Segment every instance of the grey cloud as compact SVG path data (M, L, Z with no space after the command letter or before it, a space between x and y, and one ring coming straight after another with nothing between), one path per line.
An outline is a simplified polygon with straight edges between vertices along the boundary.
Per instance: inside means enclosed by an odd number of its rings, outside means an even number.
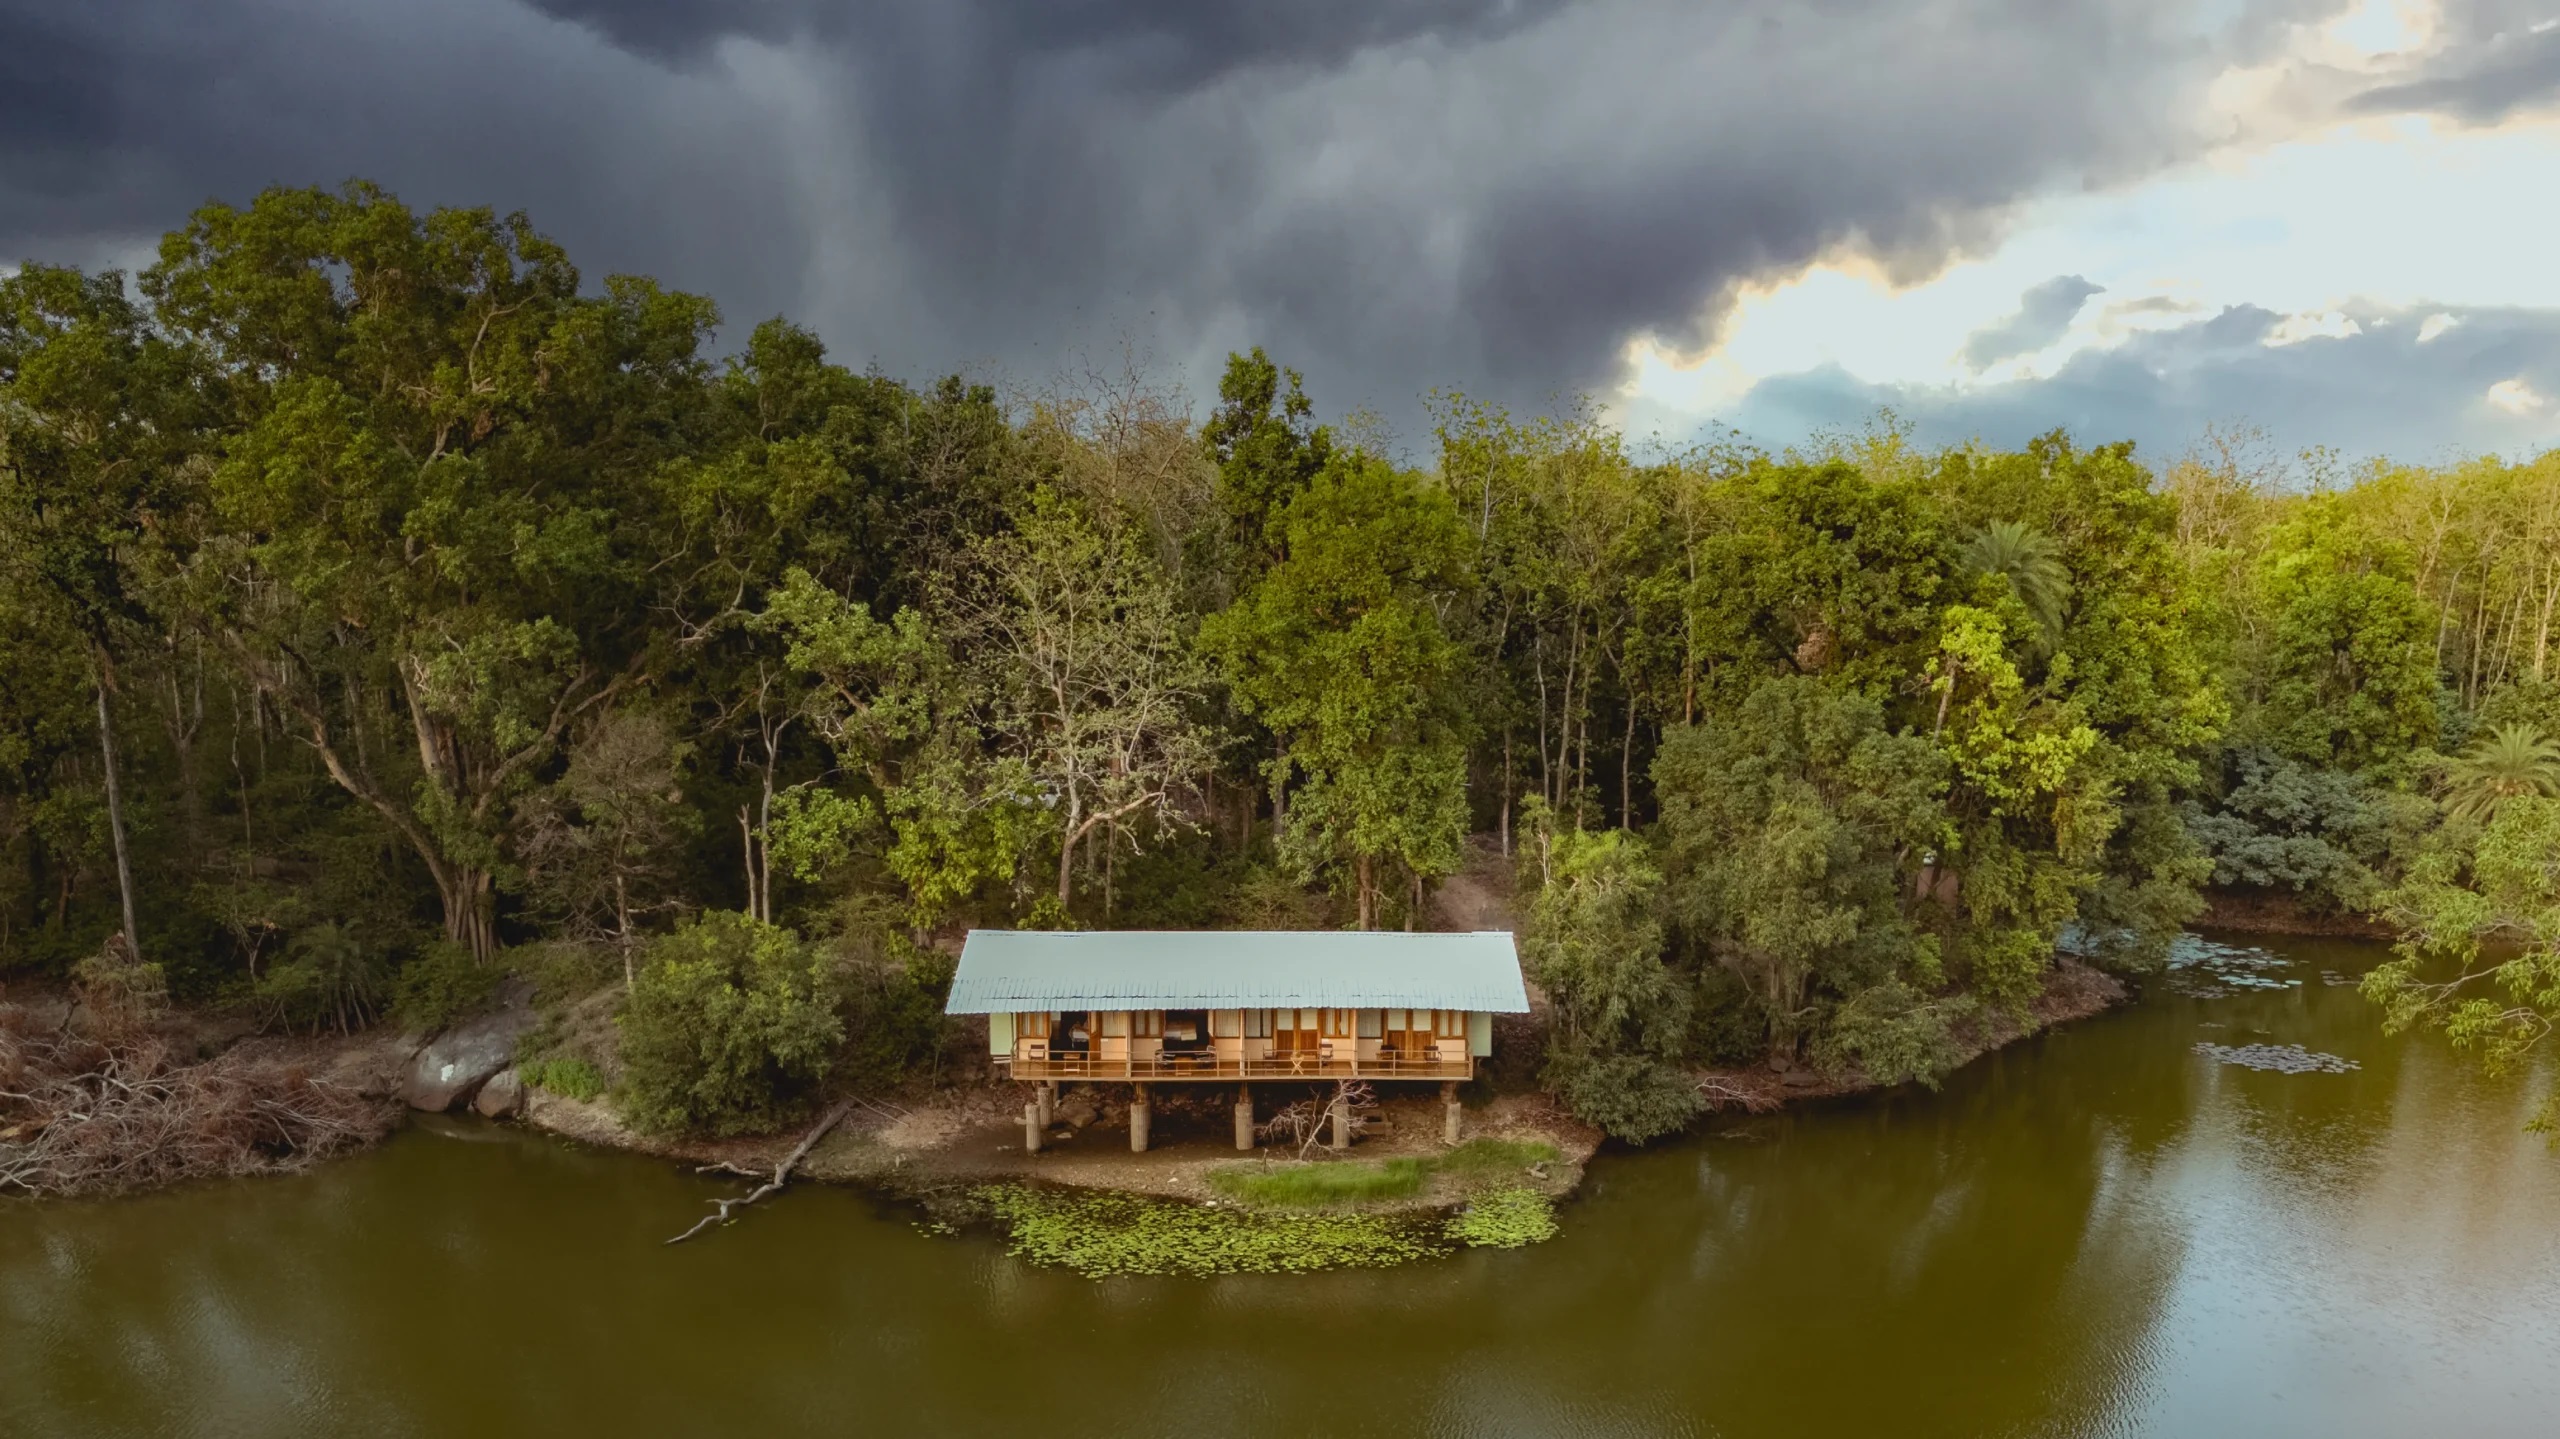
M2263 428L2285 452L2327 445L2349 455L2431 460L2466 452L2539 450L2560 443L2560 413L2508 416L2484 403L2490 385L2520 377L2539 395L2560 395L2560 312L2507 309L2450 309L2461 323L2420 347L2417 330L2436 307L2348 310L2361 332L2270 347L2263 343L2280 318L2265 309L2241 305L2187 325L2137 334L2115 346L2078 352L2050 376L1964 389L1871 384L1834 369L1774 377L1758 384L1726 419L1764 444L1794 444L1821 430L1855 426L1885 407L1914 424L1921 438L1932 443L1978 439L2009 446L2060 425L2086 444L2131 438L2154 461L2180 453L2211 423L2241 423Z
M2022 293L2019 311L1970 335L1962 350L1963 359L1969 368L1979 371L2001 361L2041 350L2061 338L2090 297L2103 292L2104 288L2077 275L2062 275L2041 283Z
M366 174L416 202L524 207L592 270L635 269L712 296L740 321L782 311L813 323L843 357L911 375L966 367L1036 378L1078 346L1130 340L1201 387L1224 349L1259 342L1302 369L1326 410L1370 403L1409 429L1417 392L1441 383L1525 405L1614 380L1630 337L1703 344L1735 285L1851 247L1915 276L1994 234L2008 209L2048 187L2127 180L2197 150L2202 85L2334 0L2252 0L2209 38L2191 12L2138 0L2055 7L2032 0L1734 0L1438 0L1405 7L1327 0L1311 9L1231 0L945 0L937 5L458 0L431 9L340 0L0 0L0 65L19 80L0 157L0 255L77 259L125 253L206 198Z
M2424 111L2440 113L2474 124L2495 124L2519 112L2544 107L2560 100L2560 10L2545 0L2453 0L2442 16L2443 41L2415 65L2408 77L2366 90L2349 100L2348 108L2357 113L2384 114Z

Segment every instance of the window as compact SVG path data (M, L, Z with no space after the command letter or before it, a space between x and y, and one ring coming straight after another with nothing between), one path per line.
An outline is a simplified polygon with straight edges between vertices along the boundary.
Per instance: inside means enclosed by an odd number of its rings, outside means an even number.
M1358 1037L1364 1039L1381 1039L1383 1032L1382 1011L1377 1009L1362 1009L1357 1011L1358 1019L1357 1029Z
M1326 1009L1321 1012L1321 1033L1325 1038L1348 1039L1354 1037L1357 1011L1342 1009Z
M1247 1038L1270 1038L1272 1031L1272 1011L1265 1009L1252 1009L1244 1012Z
M1211 1035L1215 1038L1237 1038L1242 1035L1246 1012L1230 1009L1212 1011L1210 1015Z
M1133 1022L1132 1033L1134 1037L1149 1038L1161 1038L1164 1033L1164 1017L1162 1011L1137 1011L1132 1014Z
M1016 1033L1024 1039L1045 1039L1049 1037L1054 1016L1049 1012L1024 1012L1015 1016Z
M1127 1037L1130 1032L1130 1014L1125 1011L1107 1011L1102 1014L1102 1023L1101 1032L1103 1037Z
M1467 1011L1442 1009L1435 1012L1435 1037L1446 1039L1465 1039L1467 1035Z

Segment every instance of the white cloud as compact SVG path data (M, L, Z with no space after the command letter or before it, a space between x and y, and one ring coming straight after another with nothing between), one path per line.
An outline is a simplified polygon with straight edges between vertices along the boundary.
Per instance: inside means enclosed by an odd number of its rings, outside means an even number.
M2296 314L2285 316L2267 335L2262 343L2270 347L2294 344L2312 338L2342 339L2362 333L2359 323L2335 309L2316 314Z
M2492 408L2513 416L2530 416L2544 409L2549 403L2548 399L2534 390L2521 376L2500 381L2490 386L2485 395L2486 402Z
M2456 317L2442 312L2429 315L2421 324L2416 335L2417 344L2425 344L2435 339L2460 323Z

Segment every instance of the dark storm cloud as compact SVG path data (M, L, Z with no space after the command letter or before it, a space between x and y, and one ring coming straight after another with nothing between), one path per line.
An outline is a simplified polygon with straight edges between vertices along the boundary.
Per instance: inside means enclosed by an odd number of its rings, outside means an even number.
M2349 309L2359 333L2268 346L2280 317L2257 307L2239 306L2184 326L2135 334L2116 346L2079 352L2048 377L1963 389L1871 384L1834 369L1774 377L1757 385L1728 418L1745 433L1768 444L1795 444L1820 431L1854 428L1884 408L1913 423L1921 439L1935 443L1979 438L2008 447L2061 425L2086 444L2133 438L2138 453L2158 462L2182 452L2211 423L2261 427L2286 452L2327 445L2353 457L2385 455L2413 461L2448 458L2455 435L2484 449L2535 450L2560 442L2560 418L2550 406L2522 417L2497 410L2485 400L2491 385L2519 378L2538 396L2560 395L2560 312L2506 309L2450 309L2458 324L2421 343L2417 336L2430 310Z
M1961 353L1968 368L1978 371L2007 359L2040 351L2062 337L2090 297L2103 292L2104 288L2077 275L2064 275L2041 283L2022 293L2019 311L1970 335Z
M2343 0L2247 0L2208 33L2191 10L2140 0L2053 6L2038 0L1443 0L1279 6L1235 0L959 0L823 5L811 0L451 0L431 8L329 0L0 1L0 254L93 261L126 256L205 198L367 175L417 203L524 207L592 271L636 269L714 297L739 321L783 311L814 324L844 358L914 376L964 366L1035 379L1080 348L1128 340L1201 386L1226 348L1261 342L1303 370L1328 411L1367 402L1408 420L1418 391L1444 383L1521 404L1614 380L1631 337L1704 343L1734 286L1849 248L1909 278L1994 235L2009 207L2050 188L2135 178L2204 146L2199 95L2214 72L2259 57L2291 16L2327 13Z
M2414 76L2370 89L2350 100L2350 109L2364 113L2438 112L2473 124L2494 124L2519 112L2542 108L2560 100L2560 7L2549 0L2454 0L2442 17L2443 43L2419 65Z

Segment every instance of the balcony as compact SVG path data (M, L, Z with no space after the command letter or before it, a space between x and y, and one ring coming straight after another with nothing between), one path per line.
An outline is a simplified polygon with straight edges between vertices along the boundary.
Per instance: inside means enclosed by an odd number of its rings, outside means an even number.
M1347 1079L1378 1080L1467 1080L1473 1078L1473 1057L1443 1058L1435 1052L1385 1051L1367 1058L1342 1057L1320 1050L1238 1059L1202 1052L1170 1052L1132 1058L1028 1047L1010 1060L1010 1075L1017 1081L1273 1081Z

